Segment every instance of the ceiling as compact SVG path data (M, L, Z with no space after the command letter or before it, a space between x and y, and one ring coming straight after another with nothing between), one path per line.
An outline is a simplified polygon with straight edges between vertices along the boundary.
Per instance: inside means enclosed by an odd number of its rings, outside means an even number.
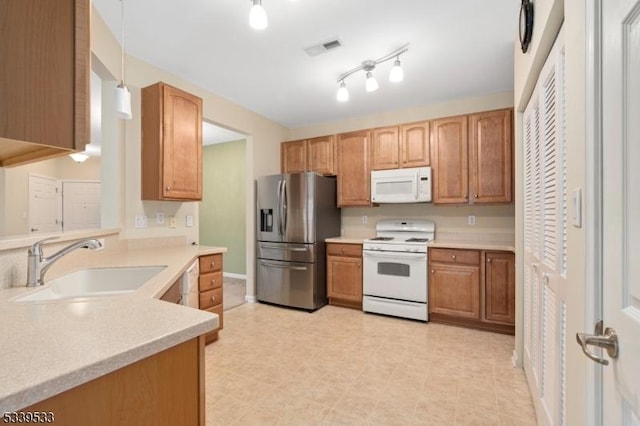
M125 39L127 53L145 61L283 125L293 128L307 125L505 91L513 91L513 54L517 31L519 0L262 0L270 23L267 29L258 32L247 24L251 0L125 0ZM384 56L409 42L409 51L400 57L405 77L402 83L390 83L387 76L394 61L379 64L373 72L381 86L377 92L367 93L364 88L365 74L361 71L346 79L351 98L346 104L336 101L337 77L367 60ZM93 0L96 9L119 41L121 27L120 0ZM303 49L338 37L343 46L312 58Z

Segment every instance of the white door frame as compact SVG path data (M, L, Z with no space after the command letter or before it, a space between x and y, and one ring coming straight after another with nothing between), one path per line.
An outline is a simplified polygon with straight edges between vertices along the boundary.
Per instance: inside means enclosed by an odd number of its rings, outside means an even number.
M603 318L602 273L602 180L602 56L601 48L602 40L602 0L587 0L586 5L586 17L585 22L586 38L585 55L586 73L585 92L586 96L585 131L585 190L583 223L585 227L585 316L584 333L593 334L595 323ZM602 365L587 360L585 371L585 421L588 426L603 425Z

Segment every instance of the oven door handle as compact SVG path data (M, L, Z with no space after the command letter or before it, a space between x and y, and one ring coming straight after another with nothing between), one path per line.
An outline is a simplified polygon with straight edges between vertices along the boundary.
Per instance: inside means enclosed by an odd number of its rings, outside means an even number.
M364 255L370 257L381 257L385 258L406 259L427 259L427 253L415 253L395 252L394 251L392 255L390 252L370 251L363 251Z

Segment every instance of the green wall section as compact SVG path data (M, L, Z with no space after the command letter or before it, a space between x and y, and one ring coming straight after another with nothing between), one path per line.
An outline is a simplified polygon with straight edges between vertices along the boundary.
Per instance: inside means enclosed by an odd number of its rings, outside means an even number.
M200 208L199 238L202 245L227 247L228 252L224 254L224 272L246 275L245 262L246 257L245 228L246 206L245 200L246 186L246 140L240 140L232 142L210 145L203 147L203 198Z

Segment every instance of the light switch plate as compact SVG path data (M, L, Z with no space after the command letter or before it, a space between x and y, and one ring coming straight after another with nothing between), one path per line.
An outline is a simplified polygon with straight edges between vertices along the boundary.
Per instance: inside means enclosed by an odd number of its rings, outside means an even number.
M472 226L476 224L476 216L474 215L469 215L468 218L468 225L470 225Z
M157 212L156 215L156 223L160 225L165 223L165 216L163 212Z
M193 227L194 223L194 218L192 215L188 215L185 217L185 221L186 227Z

